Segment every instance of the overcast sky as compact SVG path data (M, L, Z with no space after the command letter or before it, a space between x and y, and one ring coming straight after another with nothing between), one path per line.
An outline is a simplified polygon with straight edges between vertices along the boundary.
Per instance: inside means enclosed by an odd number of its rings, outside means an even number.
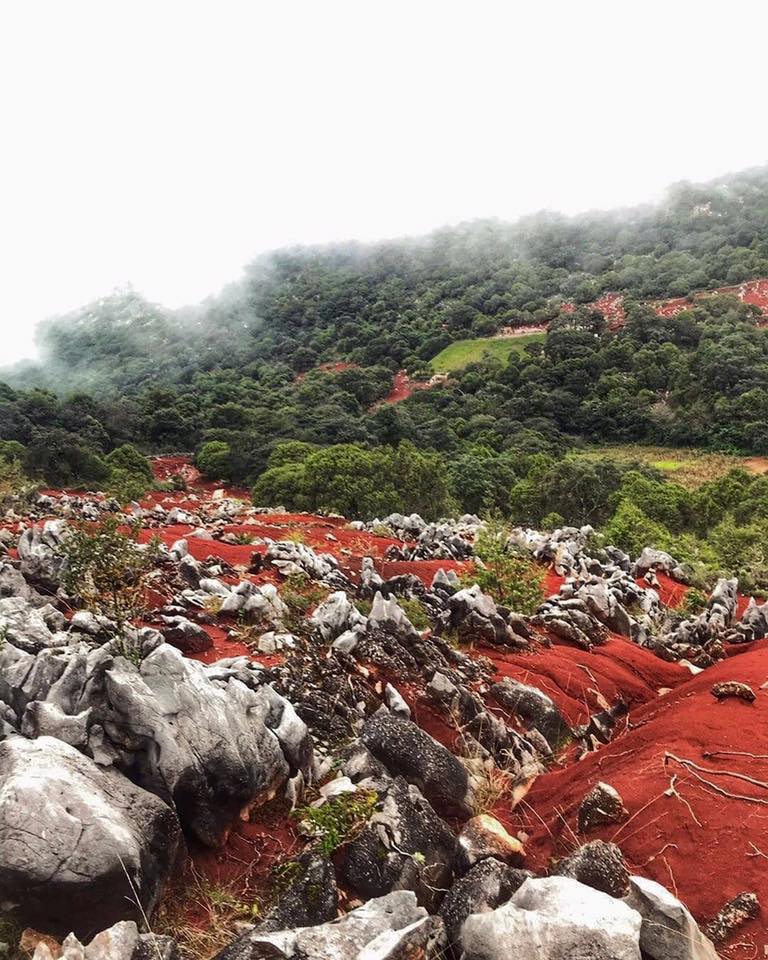
M0 6L0 323L0 365L32 352L32 328L43 317L73 308L128 281L149 298L174 306L198 301L238 276L242 265L260 251L286 244L419 233L443 224L488 215L509 218L545 207L571 212L651 200L675 179L703 179L767 161L764 41L768 14L764 2L659 2L424 0L337 0L228 2L224 0L4 0Z

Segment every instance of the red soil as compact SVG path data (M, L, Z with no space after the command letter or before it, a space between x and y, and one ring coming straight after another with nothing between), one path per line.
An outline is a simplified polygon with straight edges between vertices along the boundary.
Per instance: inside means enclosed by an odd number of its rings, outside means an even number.
M472 563L441 559L443 560L393 561L384 561L379 568L379 572L385 579L406 574L413 574L420 578L426 586L430 586L435 574L441 569L447 572L453 570L459 577L472 570Z
M606 293L593 303L589 305L589 308L602 314L611 329L616 329L625 323L624 296L620 293Z
M392 388L388 394L381 403L383 405L389 405L397 403L411 396L415 391L429 388L429 383L421 381L412 381L404 370L400 370L395 375Z
M296 824L284 802L276 800L249 813L244 812L245 818L234 825L224 846L216 851L190 841L190 861L196 871L214 884L226 885L233 892L244 899L248 896L252 898L262 889L274 883L273 870L277 864L291 857L303 847L304 842L298 838Z
M200 474L187 456L156 457L152 461L153 472L156 479L160 481L166 481L175 476L182 476L188 484L194 484L200 481Z
M493 812L511 829L526 831L527 866L540 870L585 839L616 839L634 871L655 878L680 895L700 922L710 919L730 896L752 889L768 904L768 874L761 865L768 852L760 838L768 825L768 789L730 776L701 773L671 760L664 766L665 751L708 768L736 771L768 784L768 694L760 688L768 677L768 641L733 649L736 655L697 676L677 664L669 664L623 638L614 637L590 653L559 642L530 654L513 653L483 646L473 653L489 658L496 669L495 679L510 677L536 686L552 697L571 725L585 722L589 715L622 698L631 705L629 717L620 721L613 742L575 763L573 749L539 779L515 810L507 800ZM222 850L190 849L191 862L202 876L230 885L245 898L273 884L273 866L302 847L285 806L275 801L235 825ZM316 550L334 554L345 571L356 577L363 556L371 556L383 577L413 572L428 585L439 568L467 571L472 565L446 561L395 562L382 559L388 547L399 540L347 529L344 520L303 514L266 514L226 527L227 532L280 539L294 532ZM592 830L586 838L575 838L577 808L585 794L600 779L618 788L631 817L624 825ZM453 750L457 732L416 685L396 683L419 726ZM223 544L219 540L188 538L191 553L201 561L214 555L243 570L260 546ZM206 626L215 646L196 658L207 663L226 656L253 655L245 645L229 637L223 624ZM734 960L753 958L768 939L763 923L753 922L738 935L738 944L723 953ZM708 691L720 678L749 682L758 697L754 705L731 699L718 704ZM688 588L659 573L661 601L673 607L682 602ZM167 544L190 534L190 526L180 525L142 532L142 540L156 532ZM201 503L181 494L159 495L166 506L184 504L194 511ZM548 569L541 586L547 596L558 591L564 579ZM728 793L754 798L750 800L721 795L695 777L694 771ZM216 485L196 482L193 493L207 500ZM755 756L706 757L706 751L747 751ZM175 457L163 470L176 473L185 462ZM680 798L665 795L674 774ZM280 662L280 657L255 657L267 666ZM251 578L278 578L273 570ZM490 708L504 715L489 697Z
M330 361L319 365L311 371L298 373L294 378L294 382L299 382L303 381L309 372L336 373L352 369L360 369L358 364L341 361Z
M659 585L656 589L662 603L671 608L677 608L684 600L690 588L674 580L662 572L657 572L656 576ZM638 579L637 582L640 586L646 587L647 583L642 579Z
M659 690L676 687L691 676L686 668L660 660L652 653L621 637L610 637L606 644L595 648L591 653L569 645L554 643L550 648L541 648L532 654L511 653L484 647L483 652L493 663L497 671L496 681L508 677L517 681L536 686L552 698L571 725L587 722L589 716L622 698L632 707L641 705L657 698Z
M661 317L671 317L695 305L696 301L712 296L724 294L733 295L743 302L757 306L764 315L768 316L768 279L756 279L738 285L726 286L709 291L696 291L688 296L654 301L650 303L657 315ZM623 294L617 293L607 293L587 306L602 314L609 324L610 329L618 329L625 321ZM573 313L576 308L575 304L566 301L560 308L562 312Z
M601 750L586 757L582 762L539 778L512 819L529 834L527 866L540 869L576 846L576 810L587 791L599 780L612 784L620 793L631 816L623 825L591 829L586 839L616 840L634 870L657 880L678 894L701 922L713 917L726 900L745 890L755 891L763 904L768 903L768 873L765 869L761 839L768 825L768 694L761 689L768 675L768 644L760 642L745 654L722 662L681 684L671 692L632 712L627 731ZM768 946L768 929L763 921L754 921L740 931L737 944L724 953L735 958L755 957L759 948ZM732 698L719 702L709 692L714 682L736 680L749 683L758 696L754 705ZM725 775L693 770L665 757L666 752L712 770L732 771ZM674 777L679 797L666 795ZM733 773L755 778L756 784L734 777Z

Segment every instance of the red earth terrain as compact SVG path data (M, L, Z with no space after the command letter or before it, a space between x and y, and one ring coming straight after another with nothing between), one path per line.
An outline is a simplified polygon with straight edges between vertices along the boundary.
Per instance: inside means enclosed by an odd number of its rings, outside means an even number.
M660 882L678 895L702 924L711 920L727 900L744 891L754 891L765 906L768 898L768 640L729 649L729 658L694 676L686 666L665 661L620 635L588 652L559 641L524 654L478 644L464 649L491 662L497 680L507 677L537 687L553 699L571 725L585 723L590 715L623 699L630 713L621 719L611 742L577 760L575 747L568 748L534 784L516 807L506 799L492 810L510 831L525 835L526 866L540 872L588 839L612 840L620 846L631 870ZM471 565L445 561L392 562L383 559L388 546L400 541L349 528L345 519L297 513L265 513L246 517L217 531L278 540L290 536L337 558L343 570L355 579L364 556L370 556L383 577L412 572L428 585L439 568L468 572ZM284 803L275 801L235 824L224 847L210 851L191 844L187 870L249 895L270 884L274 866L303 846ZM157 533L166 544L185 536L196 559L219 557L237 570L237 579L281 581L275 570L246 573L253 552L266 550L263 544L226 544L215 538L189 537L192 527L179 525L144 531L143 536ZM629 816L620 824L577 833L576 814L583 797L599 780L608 783L620 792ZM152 494L146 503L194 510L214 499L215 484L200 483L185 458L163 458L154 462L158 478L183 473L188 479L188 491ZM458 732L416 684L398 685L418 725L453 750ZM247 655L269 666L280 658L258 656L229 633L236 625L223 618L215 626L205 625L214 645L198 657L208 663L225 656ZM768 930L761 919L744 925L720 955L735 960L752 960L768 951ZM719 702L709 691L721 679L748 683L757 696L753 704L732 697ZM662 602L674 607L684 599L687 588L661 573L658 587ZM543 581L543 594L556 593L564 579L549 569ZM488 697L487 703L511 725L517 723ZM384 681L372 667L369 683ZM246 498L246 491L230 490L226 493Z
M768 279L756 279L736 285L722 287L712 290L694 292L688 296L650 302L659 317L671 317L695 305L697 301L717 295L733 295L743 302L757 306L767 319L759 322L761 326L768 322ZM624 295L620 293L605 293L597 300L587 305L588 309L601 313L608 323L610 329L615 330L622 326L625 320L624 303ZM562 305L561 309L567 313L572 313L576 306L570 302Z

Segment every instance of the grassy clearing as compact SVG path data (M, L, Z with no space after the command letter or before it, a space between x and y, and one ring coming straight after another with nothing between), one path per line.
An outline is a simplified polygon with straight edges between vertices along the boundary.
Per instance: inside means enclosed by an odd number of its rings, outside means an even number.
M492 358L506 364L512 351L522 353L527 345L545 340L545 333L532 333L517 337L501 338L481 338L456 341L445 348L429 362L434 373L447 373L462 369L471 363L479 362L487 358Z
M689 489L693 489L707 481L716 479L736 467L742 467L753 472L763 472L768 469L768 459L764 465L755 462L760 458L745 458L695 449L659 447L628 444L591 447L584 451L583 455L589 457L603 457L622 462L641 462L660 470L672 480Z

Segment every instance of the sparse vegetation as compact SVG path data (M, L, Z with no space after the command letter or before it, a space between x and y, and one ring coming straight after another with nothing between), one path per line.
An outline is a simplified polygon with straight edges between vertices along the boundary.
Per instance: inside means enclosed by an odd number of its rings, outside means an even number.
M183 886L177 885L169 890L159 907L153 923L153 932L174 937L178 942L182 960L209 960L217 954L237 936L237 923L257 923L261 913L259 901L244 895L238 883L218 884L192 868Z
M306 806L297 808L292 815L300 821L303 830L316 839L322 853L328 856L345 843L354 838L374 813L379 795L374 791L356 790L358 791L342 794L327 801L320 807Z
M322 602L330 592L329 588L322 585L313 583L305 574L295 573L287 576L280 589L280 597L290 610L289 621L286 625L294 632L298 633L304 631L307 627L305 619L310 609Z
M760 467L751 459L734 455L708 451L700 449L647 446L639 444L622 444L588 448L580 455L590 459L606 459L625 464L644 464L659 471L687 489L695 489L704 483L725 476L730 470L738 467L752 469L759 473ZM768 471L768 461L764 468Z
M491 761L483 764L478 774L473 778L473 813L476 815L492 813L498 806L502 802L509 799L512 795L514 784L513 777Z
M127 623L141 614L145 607L145 593L148 578L157 563L159 545L155 539L143 546L138 543L138 527L130 528L125 532L120 531L118 518L110 517L102 521L73 528L60 545L59 554L63 560L62 581L69 593L79 598L85 607L114 621L119 635Z
M424 630L430 627L431 622L424 606L418 598L398 598L397 601L399 605L403 610L411 623L419 631Z
M517 555L508 544L509 530L499 519L490 519L478 535L475 546L477 555L482 561L482 565L476 565L473 573L466 576L463 581L468 584L476 583L499 603L519 613L530 614L538 607L543 597L541 585L544 571L527 556Z

